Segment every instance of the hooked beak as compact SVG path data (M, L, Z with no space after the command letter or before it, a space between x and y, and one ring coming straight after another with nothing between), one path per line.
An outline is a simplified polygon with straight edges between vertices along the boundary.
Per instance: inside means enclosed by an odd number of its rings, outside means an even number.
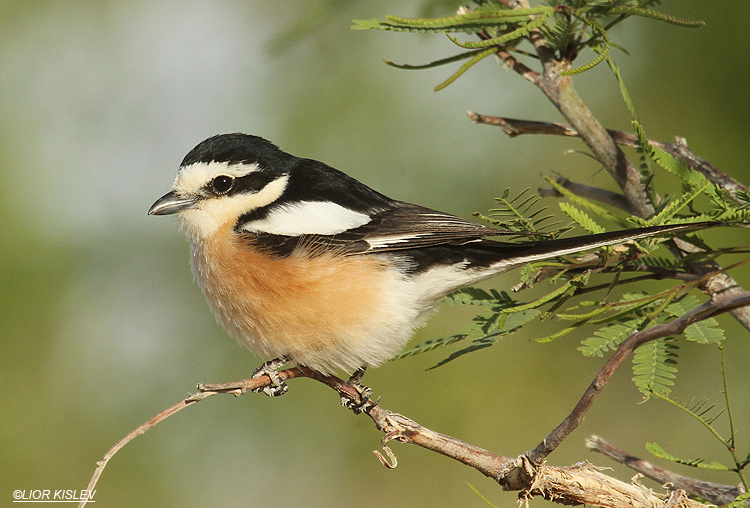
M193 198L185 198L178 196L173 190L160 198L151 206L148 212L149 215L167 215L176 213L196 207L199 199Z

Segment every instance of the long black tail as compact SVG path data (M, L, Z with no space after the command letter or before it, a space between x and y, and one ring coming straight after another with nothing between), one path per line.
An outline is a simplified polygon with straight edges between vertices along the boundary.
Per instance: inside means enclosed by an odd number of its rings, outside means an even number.
M575 253L654 236L664 235L672 233L682 233L709 228L721 224L718 222L700 222L696 223L645 227L638 229L617 231L585 236L517 244L495 243L503 252L503 259L494 266L507 270L527 263Z

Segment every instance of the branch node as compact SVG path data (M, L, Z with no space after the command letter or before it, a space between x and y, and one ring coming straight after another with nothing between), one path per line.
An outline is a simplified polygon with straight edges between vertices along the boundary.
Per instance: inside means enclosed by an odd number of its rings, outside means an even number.
M530 495L538 477L539 472L543 466L542 465L536 466L526 454L517 457L515 460L508 461L501 470L496 480L505 491L516 490L521 492L520 496Z

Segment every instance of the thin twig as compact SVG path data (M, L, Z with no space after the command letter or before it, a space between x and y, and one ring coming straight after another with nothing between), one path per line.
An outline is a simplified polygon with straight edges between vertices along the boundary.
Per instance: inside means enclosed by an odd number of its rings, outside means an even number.
M250 390L268 385L272 382L268 376L262 376L257 378L246 380L240 383L230 383L214 385L199 385L199 391L166 409L129 433L112 446L99 461L87 488L89 492L93 491L100 477L110 460L126 445L137 437L143 434L171 416L199 401L220 393L228 393L238 396ZM299 369L290 369L279 372L281 379L285 380L305 374ZM82 508L87 504L88 499L84 499L78 506Z
M428 429L401 415L382 408L372 401L362 401L359 394L350 384L335 376L322 374L304 367L298 367L278 372L281 380L303 377L312 378L334 389L341 395L360 403L365 402L366 412L378 429L386 433L382 441L384 450L392 457L386 443L393 440L416 445L440 453L473 467L490 478L497 479L508 463L515 459L497 455L446 435ZM198 402L217 394L229 394L240 396L254 389L269 385L271 381L268 375L236 382L213 384L198 384L199 391L171 406L132 431L120 440L97 462L97 466L87 487L88 491L93 491L107 464L124 446L176 413ZM80 501L79 508L83 508L87 503L88 499Z
M350 384L335 376L321 374L306 368L299 367L278 372L282 380L304 377L308 377L327 385L342 395L359 403L366 402L366 413L384 435L382 445L388 459L378 452L374 452L385 466L391 468L396 466L395 456L386 443L393 441L412 444L444 455L476 469L486 476L495 480L506 490L519 491L521 500L538 496L564 505L585 504L607 508L651 508L663 504L667 498L637 484L628 484L602 474L598 469L588 464L579 464L568 467L541 466L536 468L523 456L515 459L496 454L424 427L404 416L384 409L371 400L362 401L358 392ZM99 462L88 487L90 491L94 489L107 464L123 447L134 439L183 409L216 394L231 394L237 396L272 383L267 376L237 382L214 384L199 384L199 391L167 409L129 433L107 452ZM688 500L683 508L702 508L701 504ZM78 506L82 508L88 503L84 499Z
M625 196L621 194L596 187L573 182L566 178L561 176L552 177L557 184L574 194L583 198L596 201L623 210L630 214L634 214ZM563 195L555 188L550 189L538 188L537 192L540 197L562 197Z
M562 76L561 72L570 69L571 61L563 57L559 57L548 42L542 30L537 28L529 33L528 38L535 49L543 70L540 77L535 84L575 129L593 156L611 176L627 199L629 206L639 217L647 217L654 213L654 208L648 200L643 188L641 173L614 141L584 102L576 90L571 76Z
M581 424L585 415L614 374L635 349L644 344L664 337L681 334L689 325L716 315L727 312L739 307L750 305L750 292L742 292L737 294L721 295L714 295L711 299L681 316L670 321L650 328L633 332L620 346L604 365L585 392L571 413L534 449L525 454L533 464L541 464L551 452L555 450L569 434Z
M523 134L546 134L581 137L578 131L571 125L552 122L539 122L484 115L468 112L469 118L478 123L500 126L506 134L512 137ZM689 151L683 139L677 137L677 143L671 144L649 140L651 144L673 155L703 174L710 181L730 191L730 195L736 200L736 192L747 191L747 187L733 179L706 161ZM705 289L711 296L721 294L737 294L744 291L734 279L725 273L720 273L707 282ZM634 135L610 129L606 131L614 142L627 146L637 146L637 139ZM703 263L688 263L688 267L697 273L702 274L719 271L720 267L716 262L710 260ZM750 308L739 308L729 312L746 330L750 330ZM699 252L698 248L676 238L675 243L679 249L672 252L677 256ZM634 202L629 193L624 192L626 200L630 205ZM633 207L631 213L644 217L643 213L636 213Z
M538 86L538 82L540 78L539 73L533 70L521 62L507 50L503 48L499 48L496 52L497 57L509 68L528 81ZM491 38L486 32L481 32L477 34L480 39L487 40Z
M674 143L667 143L649 139L650 144L668 153L702 174L711 182L729 191L731 196L736 200L736 192L748 192L748 187L739 182L690 150L685 139L677 136ZM492 125L500 127L510 138L525 134L541 134L574 137L580 137L579 133L571 125L562 123L533 121L477 114L472 112L467 112L468 117L476 123ZM608 133L617 144L637 149L640 145L637 136L622 131L607 129Z
M667 486L671 490L684 490L690 494L709 501L718 505L726 504L731 502L742 493L738 487L698 480L669 471L632 455L612 445L599 436L593 435L586 440L586 446L593 451L600 453L619 463L628 467L650 479Z

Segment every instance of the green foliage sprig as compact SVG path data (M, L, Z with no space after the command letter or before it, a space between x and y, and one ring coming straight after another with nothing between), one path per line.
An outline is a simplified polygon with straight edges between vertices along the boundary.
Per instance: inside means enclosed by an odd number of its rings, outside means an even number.
M626 293L616 302L607 301L607 297L616 284L629 282L620 278L637 264L643 267L657 267L676 273L682 271L686 263L697 261L698 255L672 260L650 255L664 239L646 239L636 243L630 249L608 248L593 258L589 255L533 263L522 269L522 283L513 289L526 289L545 279L563 284L531 302L519 302L506 293L478 293L474 290L462 290L446 299L451 304L481 304L490 311L477 316L469 331L423 344L403 353L399 358L415 355L464 341L470 344L437 363L435 368L464 355L490 346L536 320L550 318L566 324L560 331L536 340L540 342L550 342L587 326L599 326L578 348L586 356L597 356L614 349L631 333L683 315L701 303L696 297L686 296L686 292L702 283L702 279L682 284L652 295L645 293ZM667 153L654 147L649 143L621 75L611 59L607 58L620 86L624 100L633 117L632 123L642 147L644 164L664 171L675 178L683 187L682 195L652 201L656 212L651 218L622 217L605 207L572 193L551 178L544 179L571 202L559 202L560 211L590 234L605 232L604 228L591 214L603 221L625 227L697 222L709 220L742 221L748 217L748 201L738 201L721 192L702 175ZM553 222L547 206L541 206L539 196L526 189L512 198L507 188L497 200L499 206L487 216L478 213L474 215L497 227L513 231L524 231L556 238L571 229L572 225ZM677 346L675 338L667 338L642 346L634 355L633 382L647 397L654 390L667 395L676 378ZM690 325L683 334L687 340L703 344L718 343L724 339L724 333L714 318ZM560 311L573 296L598 288L586 287L593 276L605 273L613 275L603 299L583 302ZM705 210L696 212L695 200L706 195L711 199ZM686 239L701 246L700 236L692 234ZM507 326L507 317L516 313L524 313ZM712 259L723 251L704 253L705 259ZM583 313L572 312L582 308L590 309Z
M724 401L725 406L717 411L715 404L704 398L687 402L682 402L659 390L651 390L650 393L657 398L667 402L698 422L728 451L734 464L731 468L715 461L708 462L703 458L683 459L668 453L657 443L646 443L647 450L655 456L665 460L691 467L736 473L744 490L748 492L748 484L743 471L750 463L750 450L743 459L737 452L735 423L731 408L724 349L720 346ZM724 437L715 425L718 419L723 415L727 416L729 431L729 437ZM741 503L750 496L739 496L731 506L740 506Z
M446 88L474 65L485 58L500 51L516 51L516 46L537 30L541 32L562 61L572 62L585 48L593 49L598 55L586 65L561 71L561 75L571 76L591 69L606 59L612 46L620 47L609 38L608 30L631 16L647 18L682 27L691 28L703 26L704 22L683 20L645 7L653 2L649 1L617 0L606 0L582 2L578 0L550 0L548 4L529 8L510 9L497 2L478 2L479 6L473 11L463 8L456 15L438 18L407 18L389 15L383 20L355 20L352 28L358 30L370 29L420 33L445 33L454 44L463 48L483 51L465 53L423 65L397 65L405 69L422 69L450 63L463 58L470 59L450 77L436 87L436 91ZM464 33L479 36L480 40L459 42L451 33Z
M569 80L556 80L550 74L571 78L606 61L616 79L624 102L630 113L646 200L641 209L642 217L632 216L574 194L551 178L546 179L568 202L559 202L560 211L570 222L557 222L535 194L526 189L514 197L508 188L497 201L498 207L486 215L474 214L498 228L528 233L525 238L558 237L576 225L592 235L603 232L612 225L621 228L708 221L746 224L750 217L750 193L722 188L706 175L650 142L618 67L614 64L612 47L625 51L611 36L611 28L635 16L688 28L702 27L703 22L683 20L653 9L658 0L551 0L532 8L513 9L495 0L476 0L476 10L461 9L455 16L412 19L388 15L384 20L355 21L354 28L425 33L444 33L454 45L469 51L421 65L388 64L404 69L423 69L465 61L436 91L450 85L478 63L495 54L551 97ZM477 306L482 309L465 332L427 342L401 354L399 359L458 344L459 348L438 362L433 368L493 345L544 318L556 325L557 331L536 341L551 342L579 330L587 333L577 350L587 357L602 357L615 350L634 333L676 320L694 311L702 302L690 293L719 272L697 278L687 264L713 260L720 255L745 249L709 249L697 233L682 239L698 248L690 254L669 259L653 253L665 239L644 239L627 246L608 247L597 253L571 256L529 264L521 269L521 281L511 293L467 288L445 297L448 304ZM734 443L735 431L727 393L726 370L722 356L726 409L718 412L705 400L683 404L670 396L675 383L680 339L704 345L723 343L726 334L715 319L709 318L678 328L684 332L646 342L633 352L633 382L646 399L660 399L668 401L702 423L732 454L734 468L700 458L687 460L676 458L654 443L647 445L650 451L661 458L692 467L736 472L747 491L743 470L750 462L750 452L744 460L737 456ZM681 280L680 284L654 291L614 291L616 286L663 278ZM653 182L657 174L665 175L668 182L681 189L675 196L657 192ZM522 300L515 295L545 281L551 285L542 295ZM713 426L722 413L729 417L730 438L723 438ZM582 66L572 65L586 49L596 55ZM531 69L536 62L528 59L541 59L544 73ZM741 495L731 506L737 508L750 497ZM597 283L601 274L608 274L608 281ZM552 82L555 87L552 92L543 85ZM671 243L672 252L678 252L677 243ZM531 45L530 51L522 49L525 42Z
M476 317L468 331L419 345L401 354L398 359L462 342L470 343L433 366L438 367L467 354L489 347L538 319L552 319L564 326L560 331L536 340L540 342L549 342L590 326L597 327L578 349L586 356L600 356L616 348L632 332L656 325L680 316L701 304L699 298L686 294L714 274L681 284L654 294L644 292L626 293L617 301L609 301L608 296L616 284L642 280L643 276L623 280L622 276L633 271L636 265L645 272L653 266L679 275L688 261L697 261L699 254L673 261L651 254L665 239L652 238L639 241L630 247L607 248L595 256L583 255L533 263L522 269L522 283L515 287L516 291L531 287L546 279L562 284L532 301L522 302L504 292L462 289L446 298L449 304L480 305L486 310ZM641 226L659 224L696 222L723 217L741 220L747 211L747 204L740 204L718 193L713 194L720 206L711 201L707 209L699 212L687 207L710 187L704 177L686 166L679 166L679 171L668 171L691 190L678 199L666 201L649 220L633 217L621 218L602 206L571 193L552 179L547 180L573 202L559 202L560 210L576 224L592 234L604 231L604 227L588 213L593 214L604 221ZM497 201L499 206L488 215L474 214L497 227L558 237L572 226L553 221L547 206L540 206L540 197L527 189L512 197L508 188ZM633 381L641 392L648 396L653 392L668 394L676 376L677 346L675 338L666 338L641 346L634 355ZM710 318L690 325L684 332L685 339L702 344L718 344L726 337L715 319ZM563 309L572 298L599 289L606 289L602 299L583 301ZM599 274L615 275L611 282L602 286L589 286L590 282ZM678 163L670 154L658 153L662 163L671 166ZM696 233L685 238L699 246L702 242ZM719 254L712 252L704 255L709 259ZM646 151L647 155L656 157L655 152Z

